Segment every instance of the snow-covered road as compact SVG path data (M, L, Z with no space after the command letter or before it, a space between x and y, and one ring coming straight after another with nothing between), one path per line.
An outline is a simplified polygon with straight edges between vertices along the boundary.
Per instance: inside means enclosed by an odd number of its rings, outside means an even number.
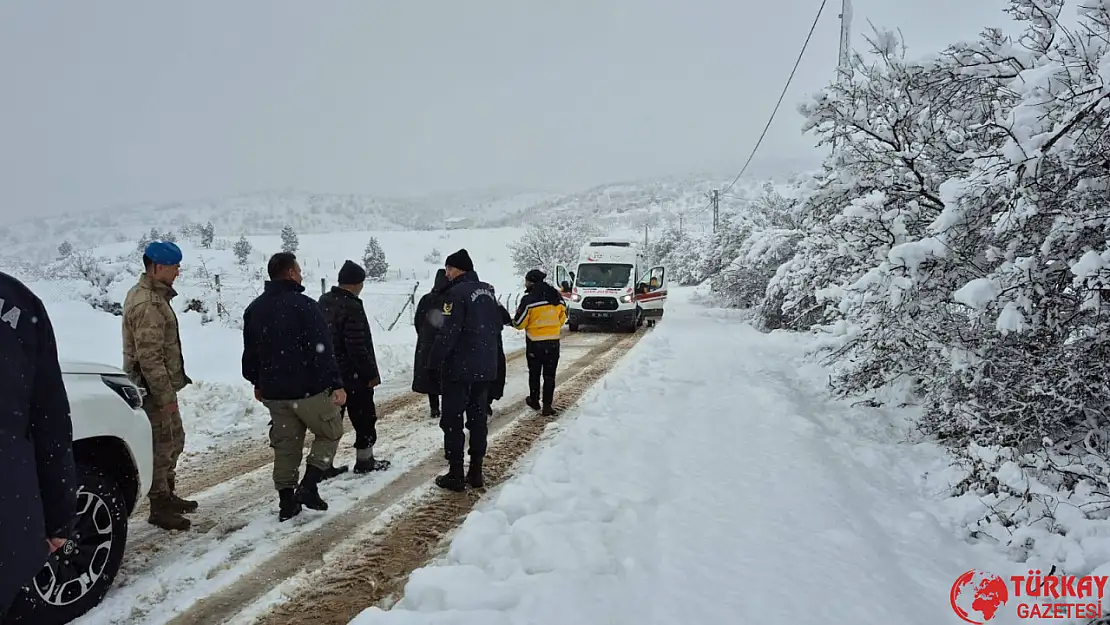
M445 558L411 574L403 600L388 612L371 607L355 620L356 625L437 623L497 625L674 623L716 625L731 623L789 624L815 622L838 625L959 623L947 597L952 583L965 570L997 564L994 555L961 542L934 515L920 475L941 458L932 445L903 443L906 423L894 415L827 399L822 372L803 357L810 337L758 333L731 312L707 309L679 298L669 304L666 319L584 399L581 410L518 475L467 518Z

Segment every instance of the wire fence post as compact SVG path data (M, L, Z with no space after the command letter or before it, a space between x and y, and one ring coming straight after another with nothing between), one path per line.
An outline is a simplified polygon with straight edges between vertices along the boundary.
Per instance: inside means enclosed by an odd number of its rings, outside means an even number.
M391 324L388 326L387 331L392 331L406 310L411 306L415 306L415 294L419 288L420 283L419 281L414 285L413 289L405 303Z

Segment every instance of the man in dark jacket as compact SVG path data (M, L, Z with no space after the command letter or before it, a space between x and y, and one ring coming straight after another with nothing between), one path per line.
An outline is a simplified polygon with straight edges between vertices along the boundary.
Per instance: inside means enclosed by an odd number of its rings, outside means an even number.
M71 524L76 512L76 482L69 403L60 368L52 325L41 300L15 278L0 272L0 381L0 471L4 476L4 488L0 490L0 601L0 621L22 589L43 568L49 554L66 544Z
M366 276L366 270L348 259L338 273L338 285L320 297L319 303L330 328L337 361L347 396L346 409L356 434L354 446L356 451L355 474L362 474L377 470L387 470L391 464L387 461L375 459L373 447L377 439L374 388L381 383L370 327L363 303L359 296L363 288ZM346 471L346 466L325 472L327 478Z
M568 319L565 301L559 291L545 281L546 273L534 268L525 275L526 293L519 303L513 322L513 326L526 331L526 356L529 373L529 384L530 392L525 404L535 410L541 410L541 379L542 383L542 414L549 417L555 414L553 403L556 373L560 356L560 345L561 329Z
M442 311L443 322L436 336L429 355L428 367L439 372L443 404L440 425L444 432L445 453L449 463L449 472L436 478L435 483L442 488L455 491L465 490L467 484L476 488L483 487L482 464L487 446L488 408L488 387L498 374L498 353L497 340L503 326L501 314L492 286L478 280L471 260L466 250L462 249L446 258L445 269L449 282L445 290ZM465 478L463 472L464 426L470 431L470 466Z
M275 455L273 478L280 502L279 521L285 521L300 513L303 505L315 510L327 510L328 506L321 498L317 487L325 472L332 464L343 430L340 408L346 400L327 323L317 303L303 294L301 269L293 253L282 252L271 257L268 266L269 279L262 294L246 308L243 321L244 350L242 360L242 375L254 386L256 398L266 406L271 416L270 439ZM306 430L312 431L314 437L302 481L297 483Z
M412 392L427 394L429 401L431 419L440 419L440 393L438 371L427 368L428 356L435 337L442 325L442 316L443 292L448 282L445 269L438 269L432 289L422 297L416 307L414 315L414 327L418 336L414 356Z

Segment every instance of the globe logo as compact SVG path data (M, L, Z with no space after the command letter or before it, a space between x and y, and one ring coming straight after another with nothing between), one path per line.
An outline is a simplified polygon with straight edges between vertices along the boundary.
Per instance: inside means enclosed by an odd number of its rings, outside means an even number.
M950 593L950 603L953 610L960 619L973 625L981 625L993 619L998 613L999 609L1007 603L1009 598L1007 585L1002 578L994 574L972 569L959 576L952 585Z

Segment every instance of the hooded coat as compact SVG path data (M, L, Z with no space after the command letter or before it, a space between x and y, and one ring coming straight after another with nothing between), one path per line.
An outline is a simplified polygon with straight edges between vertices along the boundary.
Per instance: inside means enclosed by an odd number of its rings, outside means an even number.
M412 391L436 396L440 393L439 384L434 371L427 368L428 356L436 334L442 325L442 309L444 297L444 290L448 282L444 269L439 269L436 275L433 288L421 298L416 307L414 318L414 327L418 336L414 356Z
M499 400L503 398L507 374L507 365L502 336L499 332L497 339L498 345L498 372L496 380L490 384L488 395L489 401ZM512 325L512 317L504 306L500 306L500 309L503 325Z

